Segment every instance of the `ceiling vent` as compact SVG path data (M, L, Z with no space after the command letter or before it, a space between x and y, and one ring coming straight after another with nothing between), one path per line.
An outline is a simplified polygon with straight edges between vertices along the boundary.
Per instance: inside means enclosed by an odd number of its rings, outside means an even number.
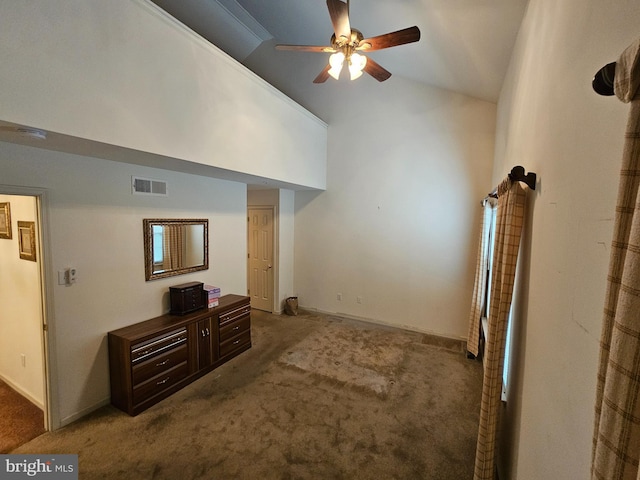
M137 177L132 177L132 194L148 195L161 196L167 196L167 183L163 181L156 180Z

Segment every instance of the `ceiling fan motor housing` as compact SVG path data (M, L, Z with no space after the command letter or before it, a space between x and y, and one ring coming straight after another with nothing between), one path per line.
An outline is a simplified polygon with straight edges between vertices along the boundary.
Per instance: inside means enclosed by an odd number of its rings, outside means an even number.
M363 35L358 29L352 28L350 38L347 38L343 36L337 39L335 33L331 36L331 46L337 50L343 49L342 48L347 45L350 46L354 49L359 46L360 42L364 39Z

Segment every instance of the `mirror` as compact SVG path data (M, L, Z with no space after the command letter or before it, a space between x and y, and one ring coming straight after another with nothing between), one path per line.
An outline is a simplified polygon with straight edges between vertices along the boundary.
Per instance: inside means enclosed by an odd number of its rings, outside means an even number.
M143 219L145 262L146 281L208 269L208 219Z

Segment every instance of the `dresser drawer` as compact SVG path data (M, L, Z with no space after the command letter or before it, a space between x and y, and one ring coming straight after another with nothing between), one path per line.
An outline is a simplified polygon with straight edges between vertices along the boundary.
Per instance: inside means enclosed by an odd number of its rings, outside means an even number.
M250 329L250 316L248 315L231 322L226 323L225 325L220 327L219 332L219 338L221 343L233 337Z
M168 350L187 343L187 328L182 328L131 346L131 360L133 364L141 362L155 355L159 354Z
M183 362L187 362L187 353L188 351L186 343L178 347L166 350L139 363L134 364L132 373L134 386L141 383L170 369Z
M166 389L187 377L188 373L188 366L187 362L184 362L138 385L133 387L133 401L134 405L142 402Z
M250 345L251 341L251 334L250 330L248 330L220 344L220 356L221 358L232 353L232 352L245 346Z
M242 306L223 313L219 315L219 322L220 328L227 324L235 321L241 318L250 314L251 309L250 304L247 304Z

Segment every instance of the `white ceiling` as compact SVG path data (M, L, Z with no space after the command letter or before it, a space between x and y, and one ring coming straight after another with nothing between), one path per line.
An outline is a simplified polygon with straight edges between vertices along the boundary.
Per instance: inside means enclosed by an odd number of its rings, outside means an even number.
M367 54L393 74L496 103L525 8L528 0L349 0L351 27L361 30L365 37L371 37L416 25L421 29L421 40L417 43L399 46ZM310 45L329 45L332 27L325 0L151 0L179 20L242 63L264 42ZM292 69L298 60L295 56L326 56L327 59L313 59L319 64L318 73L328 58L328 54L286 51L277 53L285 63L290 58ZM316 74L308 75L294 75L275 86L285 93L301 89L295 87L296 82L312 82ZM274 78L269 72L254 71L264 78ZM315 88L331 88L324 84Z

